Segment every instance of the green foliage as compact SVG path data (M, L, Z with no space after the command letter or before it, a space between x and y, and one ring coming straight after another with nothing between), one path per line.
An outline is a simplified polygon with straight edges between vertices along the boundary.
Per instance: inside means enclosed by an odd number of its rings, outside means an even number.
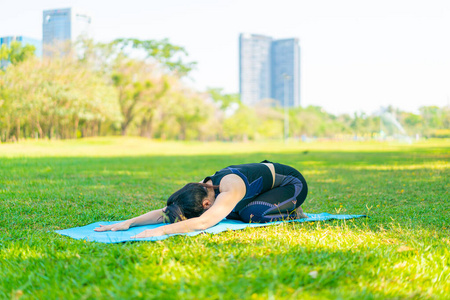
M16 141L28 138L38 138L61 139L103 135L136 135L166 139L235 140L282 139L284 127L284 110L274 106L274 100L266 99L254 107L247 107L240 102L239 95L226 93L220 88L210 88L204 93L188 88L180 78L189 74L196 63L186 62L187 52L183 47L171 44L168 40L143 40L124 38L108 43L97 43L92 40L81 40L74 45L67 43L56 49L52 60L47 59L39 60L33 56L34 47L12 43L10 48L3 46L0 50L0 59L9 59L12 65L0 71L0 142ZM356 113L352 116L346 114L337 116L330 114L320 107L309 106L288 109L289 136L294 139L304 139L308 137L344 139L368 139L399 135L431 137L447 137L445 130L450 129L450 107L422 106L419 115L388 107L385 114L368 115L363 113ZM404 128L399 134L397 119ZM53 49L45 49L46 53L51 53Z
M404 123L409 127L414 127L420 124L423 120L421 116L413 113L405 113L406 115L404 118Z
M162 119L173 119L176 127L183 129L184 133L175 133L169 136L178 138L199 137L199 133L192 134L193 128L189 126L194 123L198 124L208 119L202 100L197 94L183 87L178 76L186 75L193 67L194 63L185 63L179 58L187 52L181 47L170 44L167 40L157 41L141 41L133 39L120 39L108 44L95 43L91 40L81 40L74 48L68 44L64 54L54 55L52 59L36 60L27 56L27 48L20 50L13 44L12 50L2 48L2 55L14 54L17 59L13 59L15 66L8 69L4 74L0 74L0 100L0 125L1 141L15 141L27 137L68 138L106 134L115 134L118 127L123 134L138 134L149 137L154 136L154 128L163 127L155 121L158 113L165 110L170 114ZM193 101L197 108L194 117L185 104ZM143 50L147 53L144 59L136 57L136 53L130 50ZM168 101L172 108L182 108L179 112L166 109ZM171 89L171 95L179 95L170 99L166 97ZM181 103L176 103L175 98Z
M217 104L220 109L225 110L229 108L234 104L239 104L241 103L239 94L227 94L223 92L223 89L219 88L209 88L208 87L207 92L215 103Z
M61 299L176 299L446 299L450 291L450 275L448 178L449 164L448 141L431 141L410 146L386 143L242 143L157 142L146 139L114 138L90 138L74 141L27 141L21 144L3 144L0 151L0 298ZM309 194L303 206L307 213L369 214L370 218L345 221L296 223L226 232L215 235L203 234L193 237L177 236L158 242L140 242L109 245L72 239L56 234L54 230L84 225L94 222L126 219L163 206L171 193L187 182L198 181L226 165L258 161L265 159L288 164L300 170L308 182Z
M185 92L181 91L170 92L167 98L166 104L179 127L179 128L176 132L178 138L183 140L190 136L190 138L198 138L197 133L200 131L198 127L208 119L208 109L205 109L206 104L203 99L195 98L197 96L193 95L191 97L187 96Z
M112 47L116 49L122 53L127 52L131 49L136 50L140 50L144 52L147 58L152 58L159 62L173 72L180 76L185 76L195 67L196 63L194 62L183 62L183 56L187 56L187 52L183 47L171 44L168 39L156 40L142 40L130 38L120 38L122 39L117 39L110 43Z
M225 119L223 125L224 135L225 139L229 139L231 140L235 139L242 140L254 139L257 129L258 122L258 118L255 111L246 106L242 104L236 112L230 117Z
M8 48L5 44L1 45L0 50L0 61L5 60L9 62L14 65L26 60L30 58L35 56L35 52L36 48L32 45L27 44L23 45L19 42L13 40Z
M450 129L439 129L432 131L431 136L431 137L436 138L450 138Z
M141 61L120 56L115 61L112 68L112 81L118 92L118 102L123 116L123 120L121 124L122 134L127 134L127 129L140 113L144 112L151 114L151 110L157 100L162 97L169 87L167 83L153 74L157 71L154 66Z
M16 139L27 136L71 138L76 137L78 130L83 130L84 136L98 134L96 127L102 122L109 121L115 122L121 119L116 100L116 91L99 75L69 57L47 60L29 59L19 64L8 67L7 72L1 77L2 83L0 90L0 95L4 102L0 116L2 135L2 140L7 140L12 136Z

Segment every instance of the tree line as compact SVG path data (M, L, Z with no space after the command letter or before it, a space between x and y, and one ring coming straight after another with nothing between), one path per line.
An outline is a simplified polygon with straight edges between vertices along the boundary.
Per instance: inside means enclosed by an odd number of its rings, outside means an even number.
M74 45L67 44L43 51L52 57L38 58L34 56L34 47L14 42L7 48L4 44L0 49L0 59L2 66L0 73L0 142L16 141L29 138L50 139L63 139L109 135L137 135L150 138L193 140L234 140L279 139L283 137L283 110L268 99L256 107L249 107L241 103L238 94L226 94L219 88L211 88L202 93L188 86L184 80L195 66L195 62L187 61L188 55L184 48L173 44L166 40L118 39L109 43L96 43L91 40L83 40ZM450 137L450 107L423 106L417 114L389 107L379 114L369 115L362 113L335 115L328 113L318 106L289 108L289 136L294 138L315 137L379 137L385 135L418 135L426 137Z

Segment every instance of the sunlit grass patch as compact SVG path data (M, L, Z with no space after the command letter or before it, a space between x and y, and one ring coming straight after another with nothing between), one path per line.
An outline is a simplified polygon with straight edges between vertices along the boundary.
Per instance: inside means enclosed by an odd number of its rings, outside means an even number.
M102 138L77 141L42 141L0 145L0 298L72 299L148 298L165 299L325 299L363 299L446 298L450 293L450 254L449 193L449 141L421 143L410 145L382 143L290 143L286 145L273 142L249 143L188 143L151 141L131 138ZM277 226L230 231L215 235L204 234L194 237L179 236L155 243L129 243L110 245L74 240L55 234L53 230L84 225L92 222L125 219L162 206L173 191L189 181L197 181L227 165L260 161L266 159L292 165L301 171L308 182L310 192L304 206L305 211L353 214L367 214L370 218L342 221L284 224Z

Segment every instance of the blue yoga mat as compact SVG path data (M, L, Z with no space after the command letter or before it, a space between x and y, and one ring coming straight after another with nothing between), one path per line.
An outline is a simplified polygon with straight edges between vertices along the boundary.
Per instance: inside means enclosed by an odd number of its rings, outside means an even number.
M106 222L97 222L84 226L61 230L56 230L57 233L77 239L81 239L105 243L118 243L130 241L155 241L162 240L175 235L181 235L194 236L203 233L208 233L215 234L229 230L239 230L248 227L256 227L267 226L289 222L306 222L332 220L335 219L341 220L365 217L365 215L334 215L326 213L322 213L318 214L306 214L309 218L295 220L271 222L267 223L246 223L239 221L224 219L216 225L203 231L197 231L186 233L182 233L145 238L137 239L131 237L145 230L164 226L164 224L148 225L136 227L133 227L126 231L114 231L97 232L93 229L100 226L98 224L107 225L121 222L122 221Z

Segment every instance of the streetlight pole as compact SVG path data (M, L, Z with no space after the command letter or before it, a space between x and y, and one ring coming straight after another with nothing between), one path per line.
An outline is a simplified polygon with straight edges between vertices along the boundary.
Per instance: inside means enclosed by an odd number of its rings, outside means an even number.
M290 80L290 76L285 73L283 74L284 82L284 99L283 103L284 109L284 142L286 143L289 136L289 125L288 106L288 81Z

